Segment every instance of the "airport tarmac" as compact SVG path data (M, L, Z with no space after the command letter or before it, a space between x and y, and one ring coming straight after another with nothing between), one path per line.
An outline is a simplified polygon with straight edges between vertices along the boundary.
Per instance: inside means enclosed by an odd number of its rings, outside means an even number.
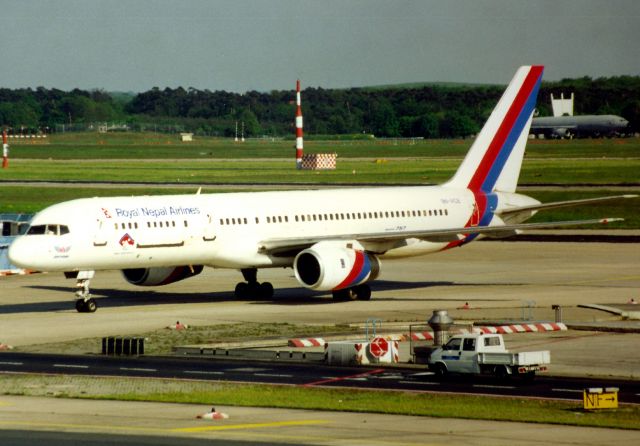
M501 422L356 413L240 407L215 407L216 411L230 415L227 420L200 420L195 416L211 411L211 406L188 404L78 400L17 396L0 396L0 435L4 446L23 446L46 443L52 446L72 444L95 445L119 444L128 445L202 445L206 444L235 445L263 444L346 445L424 446L433 445L534 445L543 444L566 445L636 444L640 439L639 431Z
M138 334L165 327L178 321L192 326L247 322L311 324L363 324L367 319L376 318L390 324L424 323L436 309L446 309L457 321L554 321L553 305L563 305L563 322L616 325L620 318L604 312L576 307L588 303L624 306L631 299L640 300L640 249L633 243L572 243L478 242L460 249L429 256L383 262L381 278L372 283L373 300L334 303L328 293L317 293L298 287L291 269L260 270L259 280L272 282L277 292L273 301L235 301L232 290L241 277L238 271L206 269L200 276L162 287L148 288L135 287L127 283L118 272L98 272L92 283L92 291L98 302L99 310L93 314L81 314L74 311L74 280L65 280L61 274L38 274L0 278L0 314L2 318L0 342L18 347L92 337ZM640 357L636 354L640 333L623 333L570 331L530 338L527 342L515 340L515 348L551 348L554 373L640 378ZM628 321L626 325L640 330L640 322ZM594 361L603 351L607 352L606 361ZM472 307L468 310L460 309L466 302Z

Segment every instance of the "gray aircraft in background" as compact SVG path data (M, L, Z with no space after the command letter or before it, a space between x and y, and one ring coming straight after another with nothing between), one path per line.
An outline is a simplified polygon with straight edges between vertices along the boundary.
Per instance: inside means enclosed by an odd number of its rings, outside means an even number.
M606 137L621 136L628 133L628 121L619 116L613 115L583 115L579 116L565 116L543 117L533 118L530 133L534 135L543 135L547 138L568 138L591 137Z

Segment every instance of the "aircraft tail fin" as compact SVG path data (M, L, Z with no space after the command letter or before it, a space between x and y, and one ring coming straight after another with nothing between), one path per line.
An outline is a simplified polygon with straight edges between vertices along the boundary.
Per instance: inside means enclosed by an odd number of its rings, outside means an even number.
M520 171L537 96L543 73L544 66L522 66L517 71L504 93L477 137L459 168L453 177L446 185L452 187L488 192L494 191L515 192Z

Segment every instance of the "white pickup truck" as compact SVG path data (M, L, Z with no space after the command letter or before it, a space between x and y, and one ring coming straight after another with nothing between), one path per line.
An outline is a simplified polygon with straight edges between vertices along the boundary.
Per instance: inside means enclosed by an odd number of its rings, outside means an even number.
M503 337L499 334L464 334L454 336L443 346L432 351L428 360L428 369L440 376L444 376L450 373L473 374L493 374L500 378L505 378L516 375L531 379L539 371L546 371L550 360L550 351L542 351L512 353L506 350Z

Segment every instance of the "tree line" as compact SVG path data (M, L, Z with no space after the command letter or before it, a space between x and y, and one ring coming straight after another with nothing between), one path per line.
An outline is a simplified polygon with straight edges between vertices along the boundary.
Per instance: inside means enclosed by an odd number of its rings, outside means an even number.
M0 89L0 125L14 132L25 131L53 132L61 126L88 125L104 122L119 122L131 127L153 126L156 130L190 131L199 134L233 137L238 122L247 137L271 136L277 137L294 135L295 95L294 91L248 92L242 94L219 91L177 88L154 89L136 94L112 94L101 90L87 91L76 89L69 91L39 87L35 89ZM373 135L377 137L401 137L448 138L467 137L478 132L503 92L503 86L433 84L421 86L337 89L309 88L302 91L305 135ZM632 132L640 132L640 76L621 76L593 79L588 77L543 83L538 96L537 110L540 116L551 115L550 94L555 96L575 94L575 114L617 114L629 120Z

